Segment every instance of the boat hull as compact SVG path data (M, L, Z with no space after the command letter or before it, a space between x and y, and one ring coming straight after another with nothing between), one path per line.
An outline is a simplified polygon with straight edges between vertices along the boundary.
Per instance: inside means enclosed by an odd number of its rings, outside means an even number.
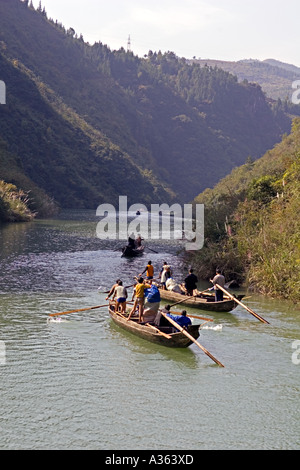
M208 311L223 312L229 312L236 308L237 304L234 300L230 299L226 299L222 301L215 302L213 297L205 298L186 296L179 293L172 292L167 290L159 289L161 298L162 299L172 302L172 303L179 302L183 305Z
M154 343L168 347L179 348L185 348L189 346L193 343L188 337L181 332L173 332L176 330L172 326L168 327L160 327L161 332L168 334L170 338L167 338L161 334L150 327L144 324L140 324L134 320L128 320L124 317L118 314L110 307L109 310L110 315L115 324L135 335L153 343ZM187 330L196 340L199 336L199 325L190 325Z
M142 246L138 248L132 248L129 246L124 246L122 249L122 257L126 257L130 258L139 256L143 255L143 253L145 248L146 247Z

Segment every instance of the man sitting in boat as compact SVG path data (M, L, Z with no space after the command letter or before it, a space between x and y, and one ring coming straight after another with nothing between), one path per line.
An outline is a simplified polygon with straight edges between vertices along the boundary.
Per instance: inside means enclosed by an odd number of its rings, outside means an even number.
M185 310L181 311L181 315L174 315L170 314L170 305L166 305L162 310L159 310L153 323L157 326L170 326L170 322L163 316L161 312L165 313L165 314L177 323L183 328L187 328L192 323Z
M181 313L181 315L173 315L169 313L166 315L178 323L182 328L186 328L190 325L192 324L191 320L188 316L187 318L187 313L184 309Z

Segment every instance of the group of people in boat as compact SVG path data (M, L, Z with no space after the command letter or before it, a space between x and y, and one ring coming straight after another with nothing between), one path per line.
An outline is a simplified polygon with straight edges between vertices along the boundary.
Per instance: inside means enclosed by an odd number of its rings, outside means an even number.
M144 240L139 233L135 239L135 236L133 232L128 238L128 244L127 246L132 249L136 249L141 247L142 245L142 241Z
M160 295L158 287L146 280L141 275L137 277L135 282L132 297L133 305L126 320L130 320L133 314L138 310L139 322L146 321L153 321L156 314L157 314L160 304ZM111 296L113 301L115 301L115 311L120 310L121 314L125 314L128 295L127 288L123 286L122 280L118 279L112 287L106 298L107 301Z
M146 323L151 322L158 326L169 326L169 323L162 313L163 312L172 319L178 323L183 328L192 323L185 310L182 311L180 315L174 315L170 313L170 305L165 306L163 309L160 309L160 295L158 287L153 284L149 284L143 277L139 277L134 287L132 298L134 301L133 305L126 319L128 322L138 309L138 323ZM106 299L107 301L112 295L112 300L115 301L114 310L125 316L126 312L126 304L128 296L127 288L123 286L122 280L118 279L111 289Z
M158 325L162 322L167 321L161 314L159 309L160 305L160 292L158 287L154 282L154 268L151 261L148 261L147 265L142 273L135 277L136 281L134 285L128 287L134 287L132 297L133 305L127 317L128 321L138 310L138 322L153 322ZM160 288L170 290L174 292L178 292L184 295L193 296L197 286L198 279L191 268L188 275L184 280L184 284L180 285L175 282L172 276L172 271L171 266L165 261L160 271ZM115 311L120 311L121 315L125 315L128 296L127 287L123 286L122 280L118 279L112 287L106 298L107 301L111 296L115 304ZM216 285L217 284L224 288L225 283L225 279L218 268L216 274L212 280L213 286L210 290L215 290L215 301L223 301L223 291L217 288ZM187 324L189 319L186 315L185 310L176 320ZM141 276L146 272L146 280Z
M158 280L159 280L161 289L167 290L185 295L192 296L197 292L197 287L198 279L194 272L192 268L189 271L189 273L184 280L183 284L178 284L174 279L172 273L172 269L170 265L164 260L162 267L160 271ZM215 290L215 301L223 301L223 291L217 288L216 285L217 284L224 288L225 284L225 278L222 274L220 269L218 267L216 270L216 274L212 280L213 286L210 290ZM146 271L147 280L151 284L154 278L154 268L151 261L149 261L144 271L139 275L142 276Z

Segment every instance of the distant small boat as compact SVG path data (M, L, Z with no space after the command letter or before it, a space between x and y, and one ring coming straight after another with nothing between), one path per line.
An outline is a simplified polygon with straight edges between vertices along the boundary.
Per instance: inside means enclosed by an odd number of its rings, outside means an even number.
M122 247L122 257L133 257L140 256L143 254L145 247L146 246L142 246L135 248L134 248L129 245Z
M119 312L114 312L114 305L109 305L109 313L112 319L117 325L133 334L151 342L169 347L185 348L193 343L185 334L175 329L172 325L168 326L162 326L158 327L151 323L138 323L138 318L132 318L128 321L126 317ZM189 325L187 331L195 340L200 336L199 329L200 325Z

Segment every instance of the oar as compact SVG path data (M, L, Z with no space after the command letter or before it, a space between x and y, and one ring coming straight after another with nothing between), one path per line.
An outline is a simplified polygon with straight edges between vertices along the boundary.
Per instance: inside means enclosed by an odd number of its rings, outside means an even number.
M151 251L155 253L159 253L158 252L146 246L145 245L145 249L149 249Z
M210 290L210 288L206 288L208 289L201 291L201 292L197 290L197 295L201 296L199 295L206 293L206 292L208 293L205 295L211 296L215 294L207 292L208 291Z
M176 322L165 314L165 313L160 310L162 315L176 328L180 331L186 336L193 342L207 355L216 363L220 366L223 367L225 366L219 361L205 348L191 335L183 328Z
M191 298L197 297L197 293L196 295L190 296L189 295L187 300L186 296L187 297L186 295L185 298L169 306L172 307L179 304L184 302L190 299Z
M200 295L208 291L210 288L208 288L200 292L197 290L197 295Z
M112 250L113 251L119 251L121 249L121 245L119 245L119 246Z
M235 297L232 295L226 290L218 284L215 284L216 288L217 287L225 293L233 300L244 308L250 313L254 316L259 320L264 323L270 324L269 323L269 322L260 316L248 307L245 305Z
M103 307L107 307L109 305L107 304L103 305L96 306L85 308L74 310L62 312L49 314L49 316L53 317L54 316L58 316L73 313L89 310L95 309Z

